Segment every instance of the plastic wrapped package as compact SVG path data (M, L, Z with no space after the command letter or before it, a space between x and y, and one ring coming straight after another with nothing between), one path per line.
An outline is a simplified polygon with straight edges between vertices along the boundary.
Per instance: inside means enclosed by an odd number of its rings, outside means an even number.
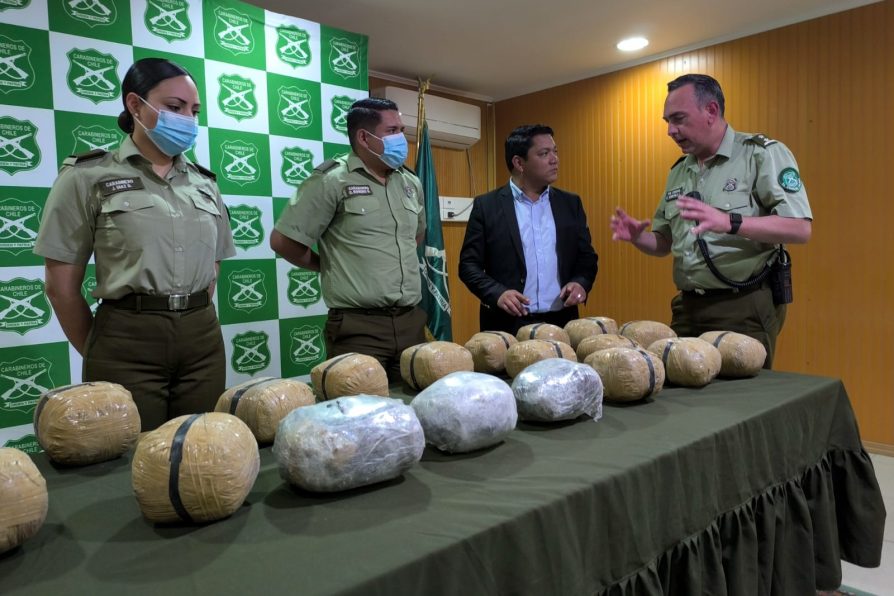
M598 421L602 416L603 386L600 376L592 367L562 359L549 359L537 362L527 367L513 380L512 387L520 417L524 420L547 421L573 420L583 414Z
M315 404L314 391L305 383L291 379L260 377L240 384L226 390L219 398L215 408L215 412L223 412L235 415L248 425L259 444L265 444L273 441L280 421L294 408Z
M294 410L281 421L272 450L277 461L282 478L291 484L312 492L333 492L351 489L388 480L399 476L421 459L425 444L423 430L413 409L397 399L366 395L358 395L341 398Z
M473 335L465 345L473 357L474 368L475 372L498 374L505 372L505 365L506 355L510 347L518 342L514 335L501 331L483 331Z
M742 378L756 376L762 368L766 359L767 353L766 349L760 341L740 333L725 331L715 331L702 334L699 338L710 343L720 350L722 361L720 376L731 378Z
M632 339L616 334L603 334L601 335L593 335L582 340L578 345L576 349L576 354L579 361L582 362L591 354L597 351L614 347L641 348L642 346Z
M140 417L130 392L121 385L107 382L88 382L54 389L42 395L34 411L34 427L38 442L53 462L68 465L86 465L117 458L132 448L138 439L141 428Z
M433 341L412 346L402 351L400 359L401 378L415 390L424 389L436 381L456 371L474 371L474 364L471 352L462 346L451 342L439 341Z
M426 442L443 451L454 453L473 451L499 443L514 429L518 418L513 391L505 381L490 375L476 372L454 372L440 379L421 392L412 400L411 404L423 428Z
M19 546L37 533L45 521L48 509L48 494L45 480L28 454L17 449L0 447L0 554Z
M259 471L260 460L257 442L249 427L237 417L226 413L214 412L180 416L145 434L138 443L132 463L132 486L143 516L150 521L161 523L175 522L200 523L222 519L231 515L241 506L254 484Z
M569 345L570 339L568 333L562 328L552 324L544 323L535 323L521 327L516 334L516 338L520 341L535 339L555 340Z
M343 396L362 394L389 396L389 390L387 373L379 361L373 357L366 355L354 353L347 353L329 359L315 366L311 371L311 381L318 400L323 401Z
M570 321L565 325L564 329L568 334L570 340L569 344L576 349L582 340L589 337L602 334L617 334L618 330L617 324L615 320L607 317L585 317Z
M565 343L553 340L534 339L522 341L510 347L506 359L506 372L510 377L514 377L527 367L535 362L551 358L562 358L577 362L575 353L571 346Z
M721 367L721 354L718 349L709 343L698 338L672 338L659 340L649 346L648 350L660 358L664 366L667 381L676 385L688 387L702 387L710 383L719 374Z
M665 376L664 366L659 357L645 350L620 347L601 350L593 353L586 358L585 363L593 368L599 375L603 383L604 399L611 401L635 401L659 393L663 387Z
M621 328L618 333L623 336L634 340L641 346L647 347L659 339L675 338L677 335L670 327L663 323L654 321L641 320L627 322Z

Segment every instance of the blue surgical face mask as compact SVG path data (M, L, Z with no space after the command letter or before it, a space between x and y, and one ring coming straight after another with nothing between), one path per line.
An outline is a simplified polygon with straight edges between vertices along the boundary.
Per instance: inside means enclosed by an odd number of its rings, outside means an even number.
M401 132L397 133L380 138L370 132L369 135L382 141L384 147L382 155L374 152L387 166L393 169L397 169L403 165L407 158L408 152L408 144L405 135Z
M141 97L141 101L158 114L157 122L153 129L148 129L134 115L134 120L144 128L148 137L158 148L163 154L173 157L182 153L194 145L198 134L198 125L195 117L182 115L166 110L158 110Z

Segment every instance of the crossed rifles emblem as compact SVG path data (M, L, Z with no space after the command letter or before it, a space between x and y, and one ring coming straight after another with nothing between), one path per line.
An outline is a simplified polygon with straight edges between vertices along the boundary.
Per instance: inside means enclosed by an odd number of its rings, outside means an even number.
M256 155L252 153L242 156L238 156L224 148L224 152L234 160L223 168L227 174L246 174L253 175L257 172L257 168L248 163L249 159Z
M290 297L293 298L316 297L319 293L318 289L312 285L314 279L300 280L295 279L295 288L290 293Z
M21 81L26 80L30 76L28 72L15 64L15 61L28 55L24 52L23 52L18 54L4 57L0 57L0 76L2 76Z
M30 302L44 293L41 290L27 297L19 299L0 294L0 298L7 301L10 304L0 312L0 320L2 320L12 313L15 316L24 316L31 319L43 317L47 312L42 309L34 305Z
M33 395L42 395L50 389L42 386L36 382L36 379L46 371L41 370L27 378L18 378L0 373L0 377L13 382L13 386L11 387L0 396L4 400L17 399Z
M226 27L226 29L218 33L218 38L222 41L235 42L238 44L245 46L251 45L251 39L246 36L243 32L244 29L250 26L250 23L240 24L235 24L231 23L218 14L218 18Z
M252 92L254 88L250 88L240 91L238 91L227 85L222 83L222 87L231 93L231 95L224 99L222 102L225 107L231 107L240 108L248 110L253 110L255 106L246 98L247 94Z
M113 65L96 69L87 66L76 60L72 61L84 70L84 74L74 79L73 82L76 86L88 87L97 87L105 91L110 91L116 88L116 85L106 79L104 73L116 67Z
M246 220L241 220L235 219L233 220L237 227L232 232L234 238L240 239L248 237L248 238L257 239L261 234L250 226L260 218L256 216Z
M14 238L24 240L34 240L38 234L24 225L27 220L35 216L37 213L31 213L17 219L11 219L0 216L0 239L5 239ZM5 236L8 231L10 236Z
M111 14L111 10L107 7L99 0L69 0L68 4L71 9L89 11L102 16L108 16Z
M293 357L297 358L304 357L315 357L320 354L321 350L322 349L313 343L316 338L305 340L299 338L293 337L293 340L298 344L292 352Z
M312 158L305 159L299 162L292 159L285 155L284 158L291 166L283 173L285 178L290 179L294 177L299 177L306 178L310 176L308 168Z
M338 111L333 117L334 124L337 126L346 126L347 113L348 111L347 109L343 108L336 104L333 104L333 107Z
M353 57L357 52L357 50L347 51L343 51L334 45L333 47L339 55L332 60L332 65L338 67L344 67L355 71L358 68L356 63L354 62Z
M285 97L281 96L284 101L288 104L284 108L280 110L280 114L284 117L297 117L301 119L309 119L311 115L304 107L308 104L309 99L305 99L297 101L292 101Z
M266 342L266 340L262 340L254 345L247 346L236 344L234 345L244 351L235 359L237 365L260 363L266 360L266 356L260 353L260 349Z
M309 56L307 52L303 49L301 45L305 40L303 39L289 39L280 32L280 36L286 43L280 48L280 52L283 56L296 57L302 60L306 60Z
M0 157L11 157L17 159L29 159L33 158L35 154L21 145L23 141L33 134L30 132L20 136L12 138L7 138L0 134Z
M185 31L187 27L177 19L177 14L186 9L184 7L169 10L149 0L149 4L158 10L158 14L150 18L149 21L153 26L168 28L181 32Z
M239 302L245 300L258 300L263 298L264 294L256 289L256 286L263 281L263 278L255 281L249 284L243 284L234 280L234 283L240 288L232 297L233 302Z

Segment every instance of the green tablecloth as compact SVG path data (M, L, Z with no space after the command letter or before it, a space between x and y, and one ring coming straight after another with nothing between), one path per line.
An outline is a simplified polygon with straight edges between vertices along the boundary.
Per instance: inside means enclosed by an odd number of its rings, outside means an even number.
M203 526L161 527L144 522L131 490L129 458L77 469L55 469L41 455L35 458L49 486L50 513L39 534L14 551L0 557L0 591L4 594L250 594L263 593L389 595L486 594L579 595L604 594L805 594L839 585L841 559L865 566L879 565L886 512L871 463L862 446L847 394L839 380L763 371L756 379L716 382L701 390L667 389L654 399L628 406L606 405L603 420L546 425L522 424L499 446L471 454L446 456L428 447L422 461L399 480L342 494L314 495L295 491L282 482L269 448L261 449L261 471L244 507L227 520Z

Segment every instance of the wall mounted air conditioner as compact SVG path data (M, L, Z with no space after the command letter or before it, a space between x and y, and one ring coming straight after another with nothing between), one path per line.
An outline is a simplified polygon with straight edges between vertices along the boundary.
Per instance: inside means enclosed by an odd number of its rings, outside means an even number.
M425 93L425 118L428 124L431 145L456 149L466 149L477 142L481 135L481 114L478 106ZM408 138L415 139L417 132L417 111L418 95L417 91L390 86L373 90L371 96L382 97L392 100L398 105Z

